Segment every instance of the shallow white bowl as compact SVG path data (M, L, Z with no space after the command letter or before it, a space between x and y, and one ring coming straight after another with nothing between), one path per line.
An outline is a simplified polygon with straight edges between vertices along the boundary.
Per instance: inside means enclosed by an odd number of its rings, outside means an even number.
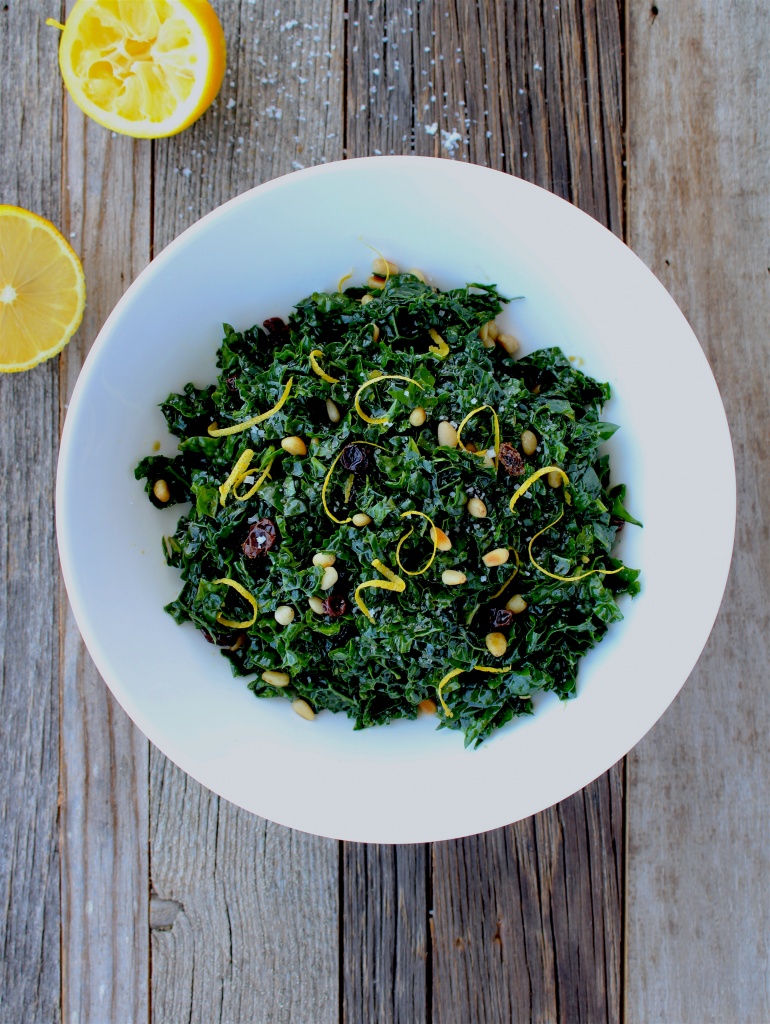
M735 477L729 432L717 388L697 340L670 296L632 252L598 223L549 193L518 179L465 163L419 158L383 157L321 166L269 182L225 204L183 233L135 281L103 327L77 383L64 429L57 486L57 527L64 578L77 621L97 667L128 714L161 750L197 780L242 807L290 827L347 840L394 842L441 840L490 829L533 814L582 788L623 756L663 713L690 673L712 628L727 578L734 531ZM286 317L295 302L315 289L331 290L352 266L357 282L368 274L373 253L363 243L375 245L403 268L419 267L442 289L470 281L495 282L504 294L526 296L505 311L503 320L526 351L555 344L584 360L584 370L614 387L604 417L623 426L610 444L614 480L629 483L628 507L646 525L622 531L619 555L642 571L642 595L622 602L626 617L581 664L577 698L565 705L543 697L534 716L510 724L476 751L463 749L461 733L436 729L430 717L355 733L348 718L324 712L308 724L283 700L256 700L222 657L190 626L179 627L161 609L179 590L177 574L164 564L160 535L171 532L181 509L154 510L132 471L157 440L166 454L175 452L157 404L188 381L212 383L223 320L240 330L274 315Z

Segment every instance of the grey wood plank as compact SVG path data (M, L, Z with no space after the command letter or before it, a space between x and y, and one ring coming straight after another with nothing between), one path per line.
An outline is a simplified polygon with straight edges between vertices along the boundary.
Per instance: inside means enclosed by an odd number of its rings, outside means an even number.
M427 970L429 951L428 916L427 911L428 849L425 845L399 846L343 843L344 894L341 954L343 958L343 1021L353 1024L375 1020L380 1024L413 1024L426 1020L428 995Z
M58 432L58 374L55 360L22 374L0 375L0 474L5 488L0 536L0 829L0 1020L9 1024L32 1022L47 1024L60 1020L58 794L59 722L57 612L57 560L52 509ZM22 0L8 0L0 10L0 114L4 143L0 151L0 187L3 202L27 208L61 225L61 89L55 73L57 36L44 26L45 15L59 15L59 4L50 2L32 6Z
M123 712L97 672L83 644L62 587L61 620L61 765L60 798L62 894L62 1013L64 1020L102 1024L147 1022L149 1013L148 742ZM63 222L81 257L87 282L87 306L80 332L61 357L60 393L64 412L82 363L98 331L122 293L149 260L150 236L151 144L116 136L85 117L71 101L66 101L64 167L65 184Z
M767 666L770 659L770 553L766 512L770 504L770 465L766 456L770 403L770 87L770 8L760 0L693 0L683 5L661 0L654 6L636 0L628 6L629 88L629 177L628 210L630 243L672 293L693 326L715 372L731 425L738 477L738 525L732 572L722 609L703 657L673 707L628 758L628 885L626 1013L627 1022L729 1022L753 1024L770 1020L770 902L767 885L770 842L770 695Z
M345 1020L402 1019L404 991L414 992L413 1021L615 1021L620 1014L623 823L623 768L618 765L600 780L559 806L508 829L433 847L430 878L423 884L420 861L410 864L403 849L345 844L343 971ZM622 233L623 80L620 6L614 1L579 3L502 2L393 4L352 0L348 19L347 155L408 152L470 160L518 174L567 197L616 231ZM423 898L431 915L432 946L424 966L418 928ZM394 921L392 909L398 893L410 893L407 919ZM429 988L423 1004L415 988L423 976Z
M339 844L267 823L214 797L153 749L150 760L151 837L152 1011L153 1021L245 1022L328 1024L339 1019L338 969ZM180 137L155 142L154 244L156 252L207 210L260 182L292 169L342 156L343 7L314 0L275 3L221 2L216 4L229 46L228 73L216 106Z

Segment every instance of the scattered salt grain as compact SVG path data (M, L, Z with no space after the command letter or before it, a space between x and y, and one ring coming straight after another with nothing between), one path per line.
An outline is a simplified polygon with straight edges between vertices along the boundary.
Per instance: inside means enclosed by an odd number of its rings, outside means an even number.
M438 130L438 122L433 122L432 124L424 126L426 134L433 136L435 136Z

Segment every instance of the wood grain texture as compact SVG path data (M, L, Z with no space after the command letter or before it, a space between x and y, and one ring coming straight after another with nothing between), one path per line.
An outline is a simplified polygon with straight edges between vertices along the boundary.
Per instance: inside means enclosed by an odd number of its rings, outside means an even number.
M429 848L423 845L391 846L343 843L344 898L342 906L343 920L341 950L343 961L343 1021L347 1024L375 1021L379 1024L414 1024L427 1020L429 939L427 903Z
M696 670L671 709L628 758L628 816L629 821L626 1018L630 1024L676 1021L751 1024L770 1020L770 903L767 886L770 842L770 688L770 546L767 541L770 488L767 437L770 426L770 80L770 8L760 0L692 0L687 5L657 0L655 16L646 2L629 4L629 228L631 245L666 285L692 324L710 360L724 400L733 437L738 479L738 523L732 572L720 616Z
M338 844L271 824L225 803L183 774L154 749L151 754L152 998L152 1019L157 1022L199 1021L203 1024L249 1022L331 1024L339 1019L338 964ZM222 0L216 4L229 46L228 71L219 99L205 116L181 136L155 143L154 243L156 253L191 222L218 204L264 180L295 168L342 156L342 7L321 2L239 3Z
M148 1020L149 935L148 796L148 742L123 712L97 672L83 644L62 587L61 716L62 1015L65 1022L138 1024ZM87 307L79 333L65 350L60 362L60 388L63 414L86 354L102 325L125 289L150 260L150 143L118 137L85 117L70 100L66 101L63 163L65 178L63 224L82 261L87 282Z
M52 511L58 432L58 380L55 360L23 374L0 375L0 472L4 487L2 528L0 534L0 922L0 1019L8 1024L49 1023L59 1021L59 863L57 822L59 733L57 606L57 559ZM61 217L61 89L55 73L57 37L43 25L45 14L59 15L58 2L32 6L22 0L11 0L0 6L0 68L16 67L12 88L4 85L0 97L3 144L0 150L0 202L26 207L60 225Z
M400 848L373 851L363 845L345 844L343 986L345 1020L401 1019L400 995L423 974L419 933L410 925L421 918L419 903L409 905L409 920L400 932L391 918L396 889L428 900L433 928L425 1004L415 1004L414 1021L615 1021L620 1019L623 865L623 770L620 766L560 806L510 828L433 847L428 886L423 890L420 862L410 863ZM348 23L347 156L409 152L469 160L516 173L576 203L618 233L622 233L623 90L620 5L614 0L582 3L498 2L393 4L383 0L351 0Z

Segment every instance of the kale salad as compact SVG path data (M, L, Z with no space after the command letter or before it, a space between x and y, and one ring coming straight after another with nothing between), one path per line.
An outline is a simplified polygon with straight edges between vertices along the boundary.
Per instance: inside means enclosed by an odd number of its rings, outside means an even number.
M638 593L638 572L612 556L617 532L634 519L624 507L625 486L610 486L609 458L598 449L618 428L599 419L611 388L586 376L556 347L513 359L518 343L495 323L505 301L494 286L473 284L443 292L380 258L365 285L310 295L297 304L287 323L275 317L240 333L224 324L217 382L201 389L190 383L161 405L169 429L179 440L177 456L150 455L134 471L156 507L189 502L172 536L162 538L167 564L181 570L182 590L166 610L180 623L190 622L221 651L258 697L284 697L308 721L322 710L345 712L359 729L428 711L445 727L462 730L466 745L477 745L514 716L531 714L533 694L549 690L565 700L575 694L579 661L622 616L617 595Z

